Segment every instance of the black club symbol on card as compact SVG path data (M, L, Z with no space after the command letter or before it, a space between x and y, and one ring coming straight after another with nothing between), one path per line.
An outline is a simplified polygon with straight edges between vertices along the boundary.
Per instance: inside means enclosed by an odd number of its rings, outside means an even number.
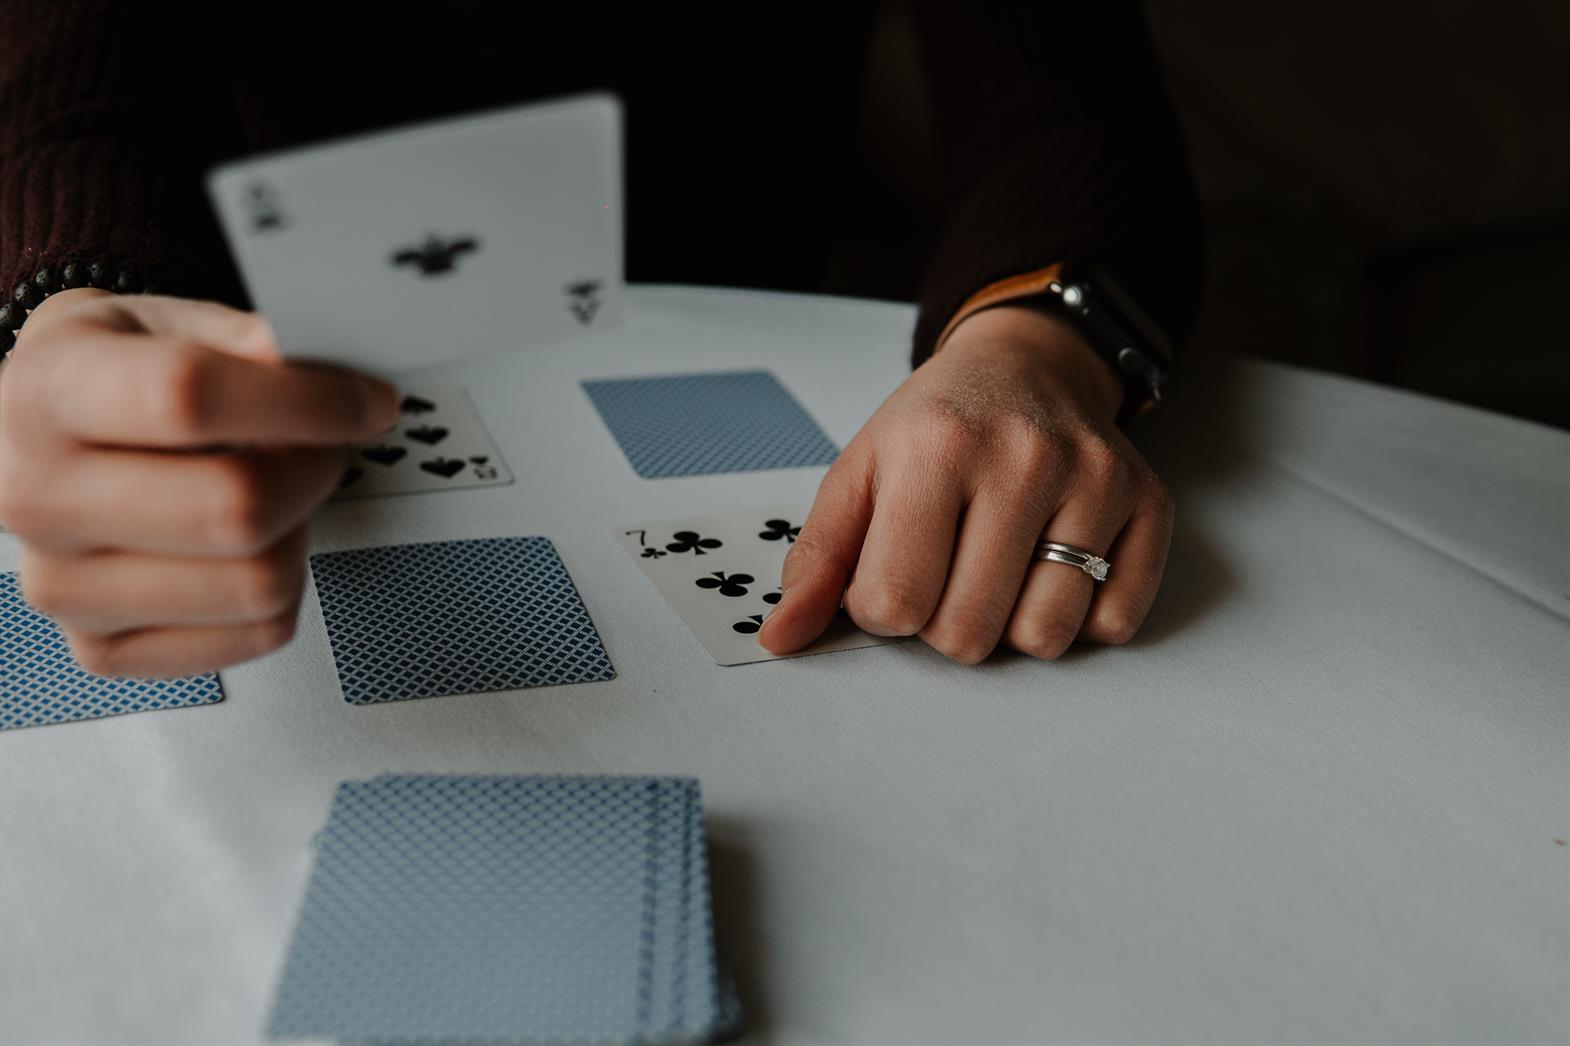
M658 549L647 545L646 530L630 530L625 532L626 536L637 535L641 546L641 558L657 559L669 554L664 550Z
M397 249L390 257L390 264L395 267L413 266L421 276L427 277L449 273L454 270L460 258L479 249L479 241L471 236L462 236L446 239L431 233L420 245Z
M696 586L708 590L715 590L721 595L734 598L747 595L748 590L747 586L753 584L756 579L751 575L743 573L728 574L717 570L712 575L699 578L695 582Z
M437 404L416 395L406 395L400 405L400 412L416 416L437 410Z
M440 426L422 425L405 431L405 435L409 438L430 445L434 445L440 442L449 435L449 430Z
M773 541L784 539L789 543L793 543L799 535L801 529L800 525L792 526L788 521L781 519L771 519L764 522L765 530L759 533L758 537L764 540Z
M420 462L419 469L440 476L446 479L450 479L465 468L465 462L461 459L449 459L442 457Z
M672 536L674 540L666 545L666 549L670 552L679 554L691 552L695 555L705 555L706 551L722 547L723 542L718 539L701 537L697 532L688 530L675 532Z
M764 619L762 615L750 615L747 619L732 624L733 631L745 635L755 634L760 631Z

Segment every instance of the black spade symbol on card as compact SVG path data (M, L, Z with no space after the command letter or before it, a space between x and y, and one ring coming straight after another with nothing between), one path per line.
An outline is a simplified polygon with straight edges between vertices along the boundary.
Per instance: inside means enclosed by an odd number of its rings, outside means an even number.
M461 459L439 458L421 462L419 466L421 470L450 479L465 468L465 462Z
M477 456L472 456L468 459L472 464L479 465L484 465L489 461L488 456L481 455Z
M750 635L758 633L764 620L763 615L751 615L745 620L737 622L732 625L733 631L745 635Z
M400 405L400 411L405 414L418 415L431 412L437 409L436 404L424 398L414 395L406 395Z
M361 457L385 466L390 466L407 455L406 449L398 446L380 445L362 450Z
M430 445L434 445L440 442L449 435L449 429L439 426L423 425L415 428L407 430L404 434L409 438Z
M718 591L721 595L734 598L747 595L748 590L747 586L755 582L755 578L751 575L744 573L727 574L717 570L712 575L696 579L695 584L700 588Z
M339 484L339 490L351 485L364 477L364 471L356 466L351 466L346 469L341 478Z
M765 603L771 605L776 605L782 600L782 591L777 590L761 597Z

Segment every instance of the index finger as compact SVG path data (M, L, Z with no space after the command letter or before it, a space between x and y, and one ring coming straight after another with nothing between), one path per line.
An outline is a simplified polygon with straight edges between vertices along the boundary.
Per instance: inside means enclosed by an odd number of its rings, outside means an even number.
M174 449L235 443L286 446L328 445L368 440L392 426L397 420L397 392L391 385L367 376L327 368L238 355L176 337L92 329L50 348L46 387L70 391L50 397L48 406L63 433L83 442Z
M849 446L822 481L816 499L785 562L782 574L782 599L764 623L757 640L773 654L786 654L799 649L822 634L837 613L850 575L856 565L872 514L871 457Z

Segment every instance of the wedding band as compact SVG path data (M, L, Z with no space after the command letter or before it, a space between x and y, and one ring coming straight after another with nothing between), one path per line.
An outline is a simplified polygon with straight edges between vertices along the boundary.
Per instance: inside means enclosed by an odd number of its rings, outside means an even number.
M1033 561L1048 561L1057 562L1076 567L1096 581L1106 581L1111 566L1106 560L1085 549L1059 542L1042 541L1037 543L1033 557Z

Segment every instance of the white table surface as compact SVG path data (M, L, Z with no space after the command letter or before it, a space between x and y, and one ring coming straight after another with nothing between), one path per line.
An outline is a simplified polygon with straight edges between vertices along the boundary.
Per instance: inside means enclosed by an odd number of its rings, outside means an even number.
M1006 654L967 669L915 644L734 668L717 668L607 532L617 522L812 496L821 469L644 481L634 476L577 385L579 378L768 366L842 446L905 371L911 309L890 304L678 288L632 291L624 329L553 352L512 352L431 372L466 384L518 478L510 487L332 505L315 528L317 550L424 540L543 533L557 544L620 674L611 682L351 708L340 699L314 590L308 591L297 641L280 653L224 673L222 704L0 733L0 1036L5 1042L226 1043L258 1040L309 868L309 845L339 781L387 772L696 773L704 783L721 945L736 967L757 1042L1516 1042L1570 1038L1570 847L1570 621L1570 434L1342 379L1253 363L1187 375L1170 408L1140 425L1137 438L1177 491L1180 518L1164 591L1138 641L1122 649L1077 650L1053 665ZM15 567L16 548L2 537L0 570Z

